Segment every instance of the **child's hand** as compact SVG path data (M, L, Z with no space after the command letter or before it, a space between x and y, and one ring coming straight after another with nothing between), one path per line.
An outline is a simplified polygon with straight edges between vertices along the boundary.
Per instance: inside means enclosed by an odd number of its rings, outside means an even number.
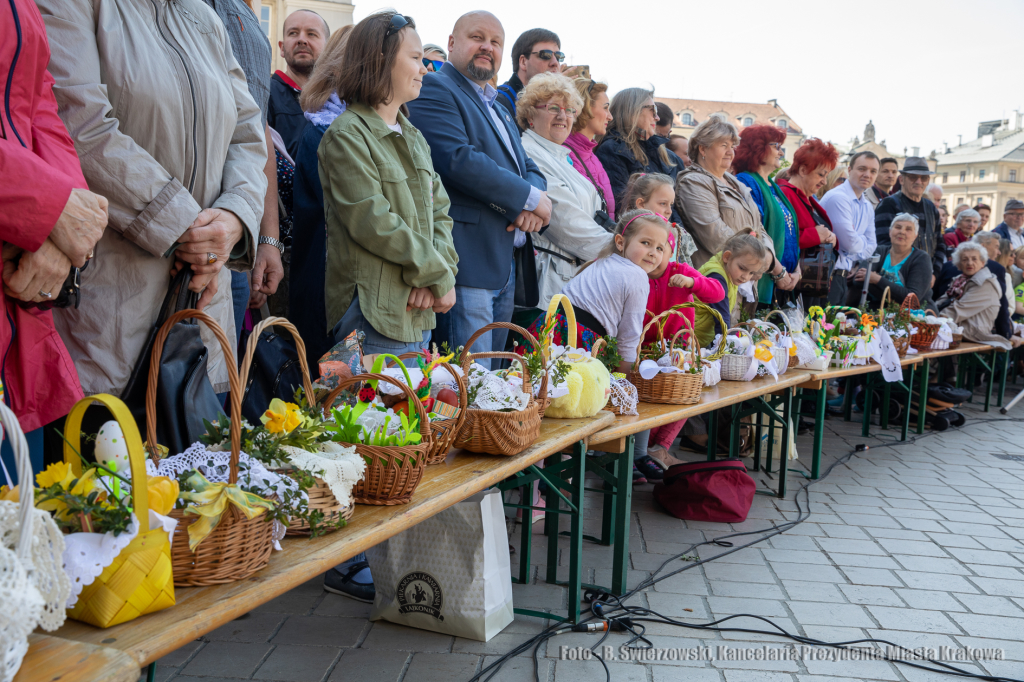
M670 278L669 283L670 286L680 288L693 288L694 284L694 279L684 275L675 275Z

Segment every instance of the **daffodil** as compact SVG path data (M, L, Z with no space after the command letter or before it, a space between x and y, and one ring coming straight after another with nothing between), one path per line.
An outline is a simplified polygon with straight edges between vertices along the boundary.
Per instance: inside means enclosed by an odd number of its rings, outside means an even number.
M287 403L278 398L274 398L266 412L261 417L261 421L270 433L289 433L299 426L303 420L299 410L299 406L293 403Z
M100 485L96 475L98 470L94 468L88 468L83 475L76 480L72 474L65 480L56 481L63 489L76 496L86 497L95 491L99 491L98 500L105 500L108 492ZM59 518L65 518L67 514L67 504L61 499L50 499L36 503L37 508L49 511L54 511ZM53 465L36 477L41 487L50 487L52 483L45 484L39 479L57 465Z
M66 462L59 462L50 465L42 472L36 475L36 481L38 486L43 489L48 488L57 483L66 489L74 479L74 475L71 469L71 465Z

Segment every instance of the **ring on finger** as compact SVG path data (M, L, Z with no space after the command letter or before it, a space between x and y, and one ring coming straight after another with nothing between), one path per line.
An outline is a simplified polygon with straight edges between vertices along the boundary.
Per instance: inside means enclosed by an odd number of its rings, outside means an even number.
M53 294L50 292L46 292L39 290L39 295L45 298L50 299L52 298Z
M214 264L218 259L217 253L209 252L207 255L207 264L210 265Z

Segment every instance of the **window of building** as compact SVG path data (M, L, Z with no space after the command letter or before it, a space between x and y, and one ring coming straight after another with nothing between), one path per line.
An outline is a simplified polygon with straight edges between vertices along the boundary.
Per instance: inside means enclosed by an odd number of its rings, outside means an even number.
M777 126L784 129L787 128L787 121L784 119L779 119L777 122Z
M979 171L979 180L984 180L986 172L984 168Z
M942 183L945 184L948 182L948 172L944 172L942 176Z
M748 127L753 125L753 119L749 117L747 117L743 119L743 125L744 127Z
M684 125L693 125L694 121L693 120L693 116L689 113L683 113L681 117L682 123Z
M267 5L260 5L260 22L261 28L267 36L269 41L273 42L272 31L272 7Z
M1010 170L1009 173L1009 181L1012 182L1016 182L1017 180L1017 171L1015 170Z
M960 174L960 182L963 183L966 181L966 171L961 171Z

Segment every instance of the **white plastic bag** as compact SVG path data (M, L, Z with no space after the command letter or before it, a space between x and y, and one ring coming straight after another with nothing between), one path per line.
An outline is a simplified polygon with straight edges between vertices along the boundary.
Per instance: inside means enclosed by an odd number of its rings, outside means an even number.
M476 494L378 545L366 552L377 591L370 620L384 620L422 629L486 642L513 621L510 557L501 495L496 489Z

